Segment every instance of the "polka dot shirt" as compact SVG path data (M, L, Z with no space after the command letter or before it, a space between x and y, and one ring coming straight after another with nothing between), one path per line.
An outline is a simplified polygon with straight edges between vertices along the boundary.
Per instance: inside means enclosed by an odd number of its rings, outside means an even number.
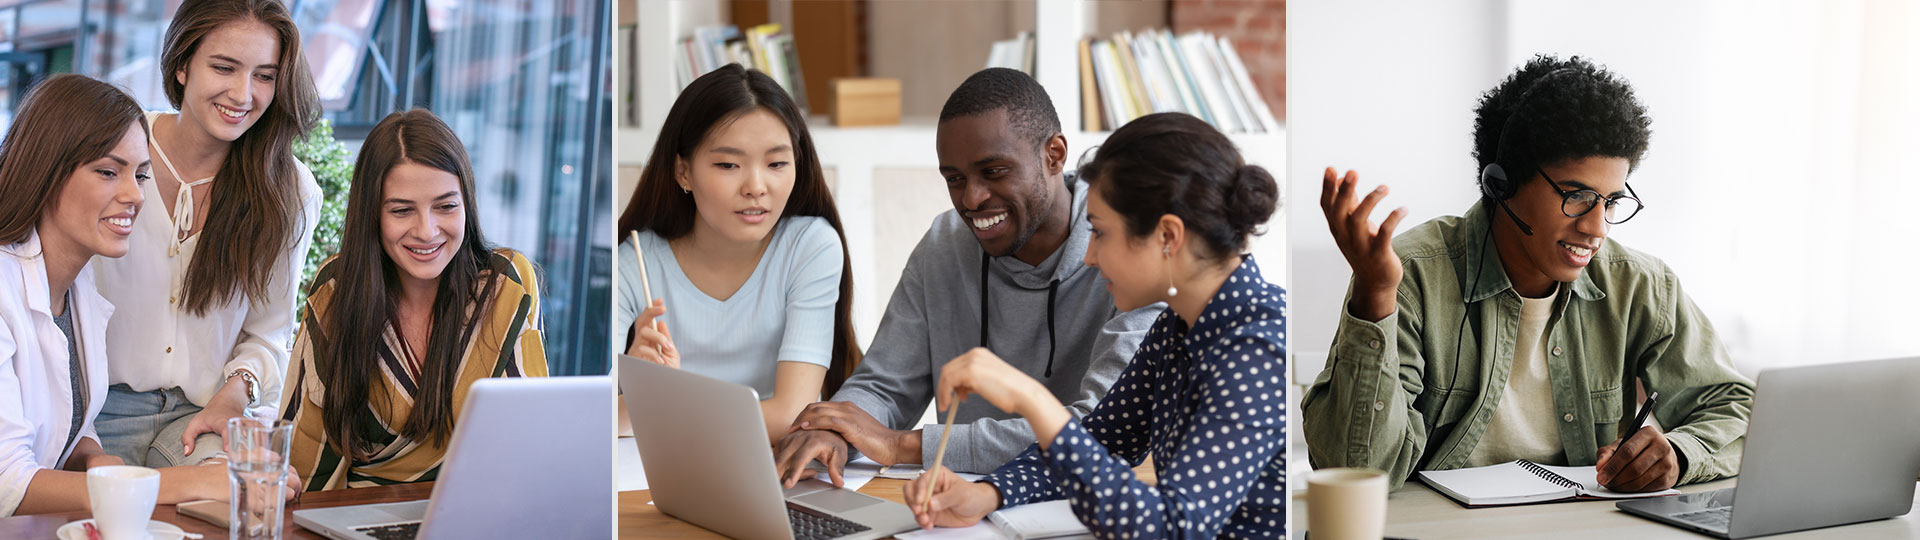
M984 479L998 489L1006 506L1066 498L1076 516L1099 538L1285 538L1287 491L1285 484L1285 342L1286 294L1282 287L1265 282L1249 256L1222 286L1190 328L1170 310L1162 313L1148 332L1135 357L1099 405L1082 420L1070 420L1045 451L1034 445ZM1157 486L1144 483L1130 469L1151 456L1158 478Z

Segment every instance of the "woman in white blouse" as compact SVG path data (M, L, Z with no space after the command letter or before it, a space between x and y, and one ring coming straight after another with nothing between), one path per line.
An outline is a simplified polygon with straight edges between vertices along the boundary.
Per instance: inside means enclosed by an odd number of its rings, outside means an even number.
M102 450L91 421L106 397L105 329L115 308L95 291L88 263L93 257L116 258L129 253L131 226L145 199L140 189L150 176L145 125L137 103L110 85L71 73L50 78L28 93L0 146L0 515L82 510L87 507L86 468L123 463ZM227 498L223 465L162 469L161 503Z
M160 61L168 100L180 112L148 114L154 181L142 189L155 208L134 220L130 256L101 262L96 281L103 296L118 306L106 343L111 369L109 397L97 425L107 451L130 462L154 467L193 464L218 453L225 421L256 405L277 403L295 326L294 309L299 279L317 220L320 193L310 171L293 157L290 145L317 120L317 95L301 51L299 34L282 2L258 0L188 0L181 3L166 34Z

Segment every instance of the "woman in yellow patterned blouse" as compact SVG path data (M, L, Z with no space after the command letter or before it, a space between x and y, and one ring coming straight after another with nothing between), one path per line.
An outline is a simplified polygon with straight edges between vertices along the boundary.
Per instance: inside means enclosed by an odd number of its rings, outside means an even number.
M547 376L540 332L539 278L532 263L517 251L486 246L474 214L472 168L461 143L445 124L424 109L390 115L370 131L355 167L340 254L323 265L310 288L281 414L296 425L291 460L309 491L435 480L466 392L475 380L492 377Z

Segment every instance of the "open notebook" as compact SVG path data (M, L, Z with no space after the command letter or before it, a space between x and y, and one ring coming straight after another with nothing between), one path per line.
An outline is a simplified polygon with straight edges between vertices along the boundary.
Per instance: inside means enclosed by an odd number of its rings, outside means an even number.
M1625 499L1675 495L1681 493L1674 489L1645 493L1623 493L1610 490L1597 483L1597 469L1593 466L1561 466L1539 465L1526 460L1517 461L1484 467L1419 472L1417 476L1427 485L1470 507L1496 506L1580 500Z

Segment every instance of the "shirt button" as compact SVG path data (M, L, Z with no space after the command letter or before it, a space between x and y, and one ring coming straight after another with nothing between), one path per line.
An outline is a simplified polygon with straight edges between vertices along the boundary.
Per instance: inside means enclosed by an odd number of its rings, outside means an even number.
M172 347L166 347L165 352L170 354L172 351Z
M1369 347L1373 349L1379 349L1381 344L1379 340L1373 340L1369 342Z
M1380 411L1384 409L1385 405L1383 401L1376 400L1372 405L1372 408L1376 411Z
M1563 420L1567 422L1572 422L1574 419L1574 415L1570 413L1566 413L1568 414L1563 415Z
M1554 347L1552 350L1552 354L1555 356L1562 356L1562 347Z

